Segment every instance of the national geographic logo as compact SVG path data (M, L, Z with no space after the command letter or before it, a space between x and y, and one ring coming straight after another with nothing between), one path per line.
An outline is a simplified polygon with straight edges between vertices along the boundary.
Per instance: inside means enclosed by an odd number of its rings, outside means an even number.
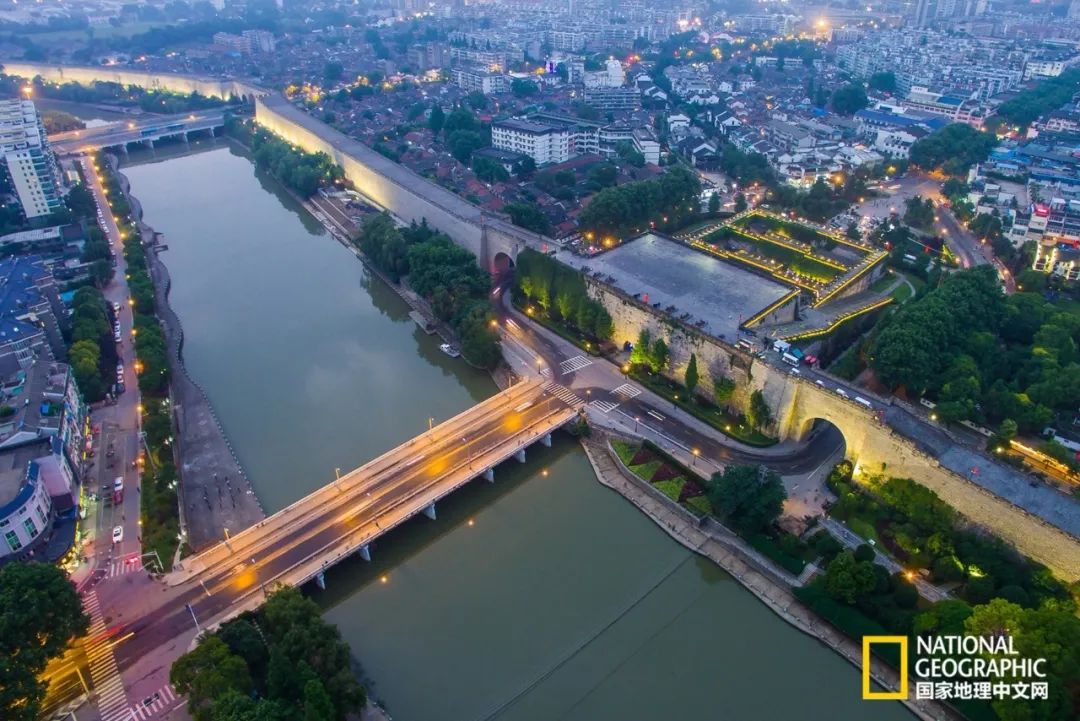
M1024 658L1015 648L1012 637L1005 635L977 636L921 636L916 639L915 682L917 699L950 700L965 700L972 699L991 700L1008 699L1037 700L1049 698L1045 658ZM904 700L908 698L909 639L905 636L863 636L862 657L862 699L867 700ZM896 691L873 691L871 675L872 648L877 645L899 646L899 685Z

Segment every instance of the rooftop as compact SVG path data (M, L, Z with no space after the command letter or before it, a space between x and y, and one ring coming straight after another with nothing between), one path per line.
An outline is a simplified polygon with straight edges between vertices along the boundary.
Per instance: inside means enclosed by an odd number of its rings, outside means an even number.
M790 293L790 288L653 233L648 233L632 241L585 261L582 265L589 273L599 272L606 281L629 295L640 294L641 299L663 310L675 305L674 315L691 314L690 322L705 321L700 327L707 333L733 341L737 336L740 323Z

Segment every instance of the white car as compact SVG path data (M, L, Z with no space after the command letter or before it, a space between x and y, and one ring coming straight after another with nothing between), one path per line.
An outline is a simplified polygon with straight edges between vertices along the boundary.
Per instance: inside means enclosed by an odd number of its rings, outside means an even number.
M123 527L124 526L118 525L113 528L112 534L112 540L114 544L122 542L124 534Z

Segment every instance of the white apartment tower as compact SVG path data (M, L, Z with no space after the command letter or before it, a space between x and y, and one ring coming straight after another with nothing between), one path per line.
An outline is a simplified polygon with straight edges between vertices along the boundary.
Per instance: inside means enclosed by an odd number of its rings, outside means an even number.
M28 219L48 215L63 208L59 171L54 156L49 148L45 132L32 101L15 99L0 101L0 145L7 170L25 215Z

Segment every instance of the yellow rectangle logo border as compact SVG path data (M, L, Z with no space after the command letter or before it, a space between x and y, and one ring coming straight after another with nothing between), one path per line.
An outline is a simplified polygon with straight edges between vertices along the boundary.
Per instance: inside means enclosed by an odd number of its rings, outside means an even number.
M863 637L862 650L862 700L905 700L908 696L908 636L872 635ZM871 645L892 643L900 645L899 691L873 691L871 684Z

